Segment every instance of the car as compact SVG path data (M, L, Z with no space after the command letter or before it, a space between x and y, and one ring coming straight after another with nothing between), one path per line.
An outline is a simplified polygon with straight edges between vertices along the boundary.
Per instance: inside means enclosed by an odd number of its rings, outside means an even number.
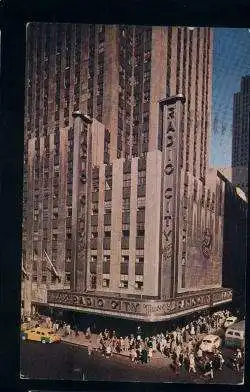
M224 323L224 328L228 328L230 326L234 324L238 321L237 317L233 316L229 316L231 317L227 317Z
M221 344L221 340L219 336L215 335L207 335L203 337L203 338L200 345L200 349L204 352L208 352L210 353L214 352L214 350L219 348Z
M34 328L21 331L21 340L25 341L26 340L36 341L40 342L44 344L47 343L51 343L60 342L61 338L52 331L50 329L38 327L39 328Z

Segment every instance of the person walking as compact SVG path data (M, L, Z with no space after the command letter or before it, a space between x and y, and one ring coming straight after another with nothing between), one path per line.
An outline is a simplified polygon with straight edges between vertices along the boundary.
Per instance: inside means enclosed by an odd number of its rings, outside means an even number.
M132 362L135 362L137 357L137 353L135 348L132 348L130 353L130 357Z
M87 339L91 339L91 330L89 326L86 331L86 334L85 335Z
M195 334L195 329L193 324L191 324L190 333L190 334L193 338Z
M112 354L112 349L110 344L108 342L106 349L106 358L110 358Z
M91 344L89 344L88 347L88 356L90 357L92 355L93 349Z
M193 373L196 373L195 360L193 353L192 352L189 356L189 374L192 370Z
M150 362L152 359L153 355L153 351L152 347L148 347L148 361Z
M128 336L126 336L124 340L124 348L126 352L129 350L130 345Z
M223 366L225 362L225 361L221 352L218 353L219 366L219 370L221 371L223 370Z
M200 363L200 361L201 361L203 356L203 352L199 346L197 353L197 357Z
M177 345L175 351L176 356L176 360L179 362L181 350L181 345Z
M240 370L241 365L242 361L242 354L240 349L237 349L236 354L236 359L235 363L237 371L239 372Z
M148 352L145 347L144 347L141 352L141 362L147 364L148 362Z
M213 380L214 378L213 363L212 359L211 361L210 359L209 364L210 369L209 374L211 379Z

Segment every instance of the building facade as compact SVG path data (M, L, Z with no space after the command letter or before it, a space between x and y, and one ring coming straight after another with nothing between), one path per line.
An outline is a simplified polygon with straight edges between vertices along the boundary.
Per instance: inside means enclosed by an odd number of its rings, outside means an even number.
M232 154L232 183L236 186L240 186L247 195L248 193L248 173L249 151L249 143L250 121L250 76L244 76L241 80L241 91L234 94L233 119L233 131Z
M223 269L222 280L223 286L232 288L234 292L234 303L239 308L245 311L246 295L246 278L247 256L247 219L248 201L246 196L242 190L232 185L232 183L220 173L217 174L219 175L225 183L224 221L224 234L223 257Z
M248 166L235 166L237 167L233 167L217 168L217 169L224 177L232 183L234 187L241 187L243 191L247 194L248 194Z
M33 66L27 65L27 78L41 82L34 96L34 84L27 86L26 131L26 153L27 187L24 217L24 246L23 267L26 278L26 304L46 303L50 306L149 321L166 319L231 300L231 291L222 287L223 202L224 184L215 171L208 168L208 149L210 133L212 34L211 28L198 28L192 31L186 28L56 25L32 26L32 47L28 49L28 54L35 50L43 57L43 61L32 60ZM40 105L42 95L48 98L48 110L46 119L35 109ZM37 72L39 66L48 66L49 73L45 80ZM60 85L58 110L54 109L56 84ZM57 37L61 37L60 52ZM79 79L77 71L78 59L80 71ZM46 41L49 46L46 58ZM34 99L29 102L29 92ZM43 51L36 49L40 44ZM55 38L48 40L48 34Z

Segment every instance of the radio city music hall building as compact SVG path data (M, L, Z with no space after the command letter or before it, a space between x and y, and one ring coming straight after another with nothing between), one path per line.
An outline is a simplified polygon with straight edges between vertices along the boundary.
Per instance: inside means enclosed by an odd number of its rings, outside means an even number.
M210 131L212 32L210 28L155 28L119 26L60 26L60 33L66 40L61 40L61 61L65 61L67 38L72 43L81 37L80 55L76 56L77 48L73 45L69 56L70 68L67 88L60 86L68 70L61 65L59 76L53 74L57 66L58 25L33 26L31 52L36 49L43 61L38 63L34 54L32 67L27 66L27 78L32 81L27 88L25 155L25 175L26 185L24 216L23 265L23 284L22 295L26 311L32 304L145 321L160 321L230 301L232 297L232 290L221 287L222 271L224 183L214 170L208 168L208 147ZM83 63L80 77L86 84L92 76L93 82L87 85L88 100L73 91L72 80L79 61ZM44 80L36 91L37 68L43 70L48 67L51 84ZM53 36L57 43L49 48L47 55L37 50L38 45L46 49L47 34ZM35 111L46 95L48 99L46 118L42 117ZM52 98L59 84L59 116L55 114ZM77 98L67 104L67 112L62 107L67 89ZM95 50L90 48L94 36ZM89 73L89 79L84 76L85 68ZM102 73L97 70L103 61ZM29 94L35 101L29 101Z

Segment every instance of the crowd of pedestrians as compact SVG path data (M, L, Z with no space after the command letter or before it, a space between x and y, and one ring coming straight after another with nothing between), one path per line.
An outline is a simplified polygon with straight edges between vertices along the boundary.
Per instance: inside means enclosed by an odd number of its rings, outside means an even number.
M219 348L214 348L212 353L203 352L200 346L201 334L212 334L222 328L226 318L230 316L230 312L225 310L211 314L207 313L199 316L185 325L180 325L170 331L163 332L150 336L144 336L139 326L135 334L124 336L120 336L115 330L111 331L106 329L98 334L97 339L97 347L93 345L92 332L89 326L84 333L85 337L88 341L88 355L91 356L94 349L100 350L104 358L109 358L118 353L125 353L133 363L147 363L151 361L157 351L158 351L165 357L169 359L170 366L176 374L180 374L181 370L184 369L190 373L195 374L198 372L206 377L214 378L214 369L222 371L225 364L225 360L222 353ZM56 321L52 322L49 317L45 321L48 328L52 328L55 333L60 333L63 337L75 335L76 339L79 335L78 328L72 328L70 324ZM243 364L243 352L238 348L233 354L231 364L239 372Z

